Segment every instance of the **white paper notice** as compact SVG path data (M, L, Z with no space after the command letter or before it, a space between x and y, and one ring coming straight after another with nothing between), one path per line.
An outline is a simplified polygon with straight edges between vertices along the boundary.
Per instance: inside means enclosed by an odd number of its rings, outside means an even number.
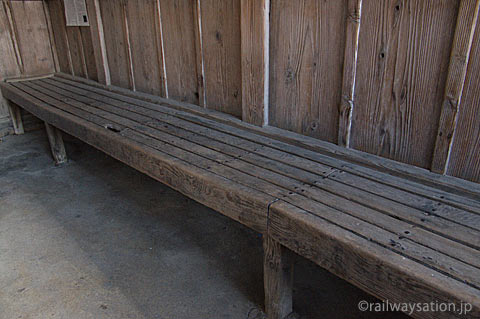
M65 13L66 19L66 26L89 26L89 22L88 17L85 0L64 0Z

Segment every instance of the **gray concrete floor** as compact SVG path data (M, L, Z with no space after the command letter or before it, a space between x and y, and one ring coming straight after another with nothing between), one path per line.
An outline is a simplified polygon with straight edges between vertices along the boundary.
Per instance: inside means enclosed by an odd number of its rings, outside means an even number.
M53 165L43 130L19 136L7 136L0 144L0 318L242 318L261 318L263 305L262 249L260 235L233 221L201 205L71 137L67 141L68 164L58 167ZM294 308L301 318L404 318L401 314L363 313L356 309L360 300L376 300L355 287L323 270L305 259L297 257L295 268Z

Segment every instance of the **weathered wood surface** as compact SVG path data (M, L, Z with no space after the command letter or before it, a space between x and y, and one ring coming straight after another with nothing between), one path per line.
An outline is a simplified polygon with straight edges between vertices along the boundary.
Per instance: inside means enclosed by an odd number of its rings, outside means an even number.
M303 256L310 259L331 272L379 298L391 301L398 300L402 302L421 303L429 303L433 300L446 303L453 302L458 305L462 303L471 303L474 309L468 314L473 318L480 316L480 305L479 290L458 281L452 281L449 277L439 273L433 273L431 269L393 252L388 247L383 247L376 245L370 241L370 237L362 237L326 221L314 213L299 209L282 201L278 201L270 206L269 223L269 235L275 240ZM411 315L418 318L463 318L460 314L445 312L415 312ZM379 278L385 278L388 282L388 286L379 285ZM382 256L382 263L378 263L378 256Z
M480 79L478 75L480 67L480 29L478 26L475 31L465 83L465 86L463 90L461 106L458 112L458 123L452 145L450 159L450 163L448 167L447 174L473 181L480 182L480 118L479 114L480 88Z
M204 82L197 79L202 75L198 74L197 61L197 55L199 51L196 47L197 39L197 16L196 1L191 1L183 0L179 1L173 0L160 1L161 22L162 28L167 87L169 98L196 104L199 104L200 91L204 89L200 85Z
M260 127L268 123L268 97L269 41L270 0L241 0L241 57L242 61L241 65L242 69L242 120Z
M7 101L9 110L9 112L15 135L19 135L24 133L24 129L20 109L17 105L9 101Z
M291 256L291 252L267 235L263 237L264 259L264 279L265 301L265 311L268 315L268 319L285 319L288 315L292 313L293 283L293 256Z
M205 95L206 107L230 114L240 118L242 114L241 43L240 12L240 0L225 0L221 1L211 0L200 0L201 27L201 35L204 64Z
M58 129L45 122L45 126L47 135L49 142L52 155L56 165L60 165L67 162L67 157L62 135L61 131Z
M388 184L413 193L419 193L423 196L438 201L461 206L467 201L467 205L479 206L478 201L480 194L480 185L463 180L432 173L426 170L351 149L341 147L316 139L268 126L261 128L247 124L228 115L199 107L195 105L136 92L113 86L107 86L91 81L80 78L75 78L65 74L58 74L57 78L73 80L76 85L86 85L90 88L111 94L116 93L117 98L124 99L136 103L140 100L158 104L167 104L172 108L200 116L203 121L207 121L214 127L220 130L227 126L229 131L233 128L253 141L293 153L298 154L317 162L324 160L330 162L330 166L349 171L355 167L356 174Z
M355 107L352 126L351 145L356 149L425 168L430 167L434 147L440 109L443 99L446 77L458 9L458 1L445 0L379 1L363 1L362 10L362 21L359 42L357 76L355 91Z
M350 140L352 120L354 105L354 96L357 62L357 55L359 40L359 35L361 20L361 11L363 0L348 0L347 5L348 15L346 19L345 51L343 67L343 73L341 97L339 104L339 116L338 139L338 145L346 147L350 147Z
M163 71L163 59L162 55L159 16L158 8L156 0L144 0L142 1L134 0L127 1L126 10L131 50L132 68L135 81L135 88L140 91L160 96L164 96L165 87Z
M448 74L439 125L431 168L432 171L443 174L445 173L448 167L452 142L454 137L457 124L458 112L461 105L461 100L473 38L477 23L480 1L476 0L462 0L460 3L459 13L457 19L457 24L453 43Z
M338 108L342 85L342 71L345 41L346 1L338 1L334 0L320 1L313 0L305 1L271 0L270 81L269 123L274 126L332 142L337 142L338 129Z
M133 88L134 85L132 76L128 43L128 39L126 19L125 1L109 0L99 1L103 24L105 44L111 80L111 84L126 88Z
M407 282L413 281L416 291L409 298L418 294L421 301L428 296L439 296L445 300L472 300L476 312L479 311L477 298L480 293L480 203L475 199L457 193L451 194L441 189L390 175L357 163L319 153L254 133L256 126L251 129L240 129L240 125L232 125L200 116L200 111L184 112L178 104L176 108L165 106L166 100L159 104L149 102L116 92L114 88L104 88L100 85L87 85L88 81L64 76L3 84L2 90L6 96L55 126L82 139L134 167L183 192L187 195L255 229L267 230L267 208L272 219L267 232L278 242L317 262L324 267L380 297L405 301ZM339 260L358 266L356 257L374 267L381 262L380 272L399 282L399 292L389 290L390 282L379 281L375 271L361 279L357 267L348 271L335 263ZM324 248L318 238L326 238L338 248ZM275 222L285 225L294 225L293 229L275 228ZM434 278L425 278L414 273L417 268L420 274L434 274ZM197 191L198 179L209 186ZM335 249L337 257L332 260L327 249ZM304 226L304 215L311 219L311 225ZM182 174L168 175L172 170L178 172L180 166ZM357 246L351 249L347 240L352 240ZM390 262L401 257L402 263ZM274 207L288 207L285 211Z

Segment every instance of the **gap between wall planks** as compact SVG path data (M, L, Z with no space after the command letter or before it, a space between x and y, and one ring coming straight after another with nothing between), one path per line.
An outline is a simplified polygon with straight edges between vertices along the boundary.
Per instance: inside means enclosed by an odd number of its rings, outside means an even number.
M346 147L350 147L350 139L352 122L352 118L354 106L354 95L356 75L359 35L361 24L361 16L362 0L348 0L346 24L345 47L345 52L343 68L343 74L341 100L339 106L339 116L338 145Z
M459 110L461 103L468 63L474 35L477 24L480 0L461 0L457 23L451 56L447 80L437 136L431 168L433 172L445 174L448 167L452 145L455 135Z

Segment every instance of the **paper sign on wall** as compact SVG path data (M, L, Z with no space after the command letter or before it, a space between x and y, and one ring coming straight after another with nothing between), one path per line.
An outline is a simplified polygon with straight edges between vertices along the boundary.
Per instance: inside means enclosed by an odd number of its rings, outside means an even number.
M89 26L89 22L88 17L85 0L64 0L65 13L66 19L66 26Z

